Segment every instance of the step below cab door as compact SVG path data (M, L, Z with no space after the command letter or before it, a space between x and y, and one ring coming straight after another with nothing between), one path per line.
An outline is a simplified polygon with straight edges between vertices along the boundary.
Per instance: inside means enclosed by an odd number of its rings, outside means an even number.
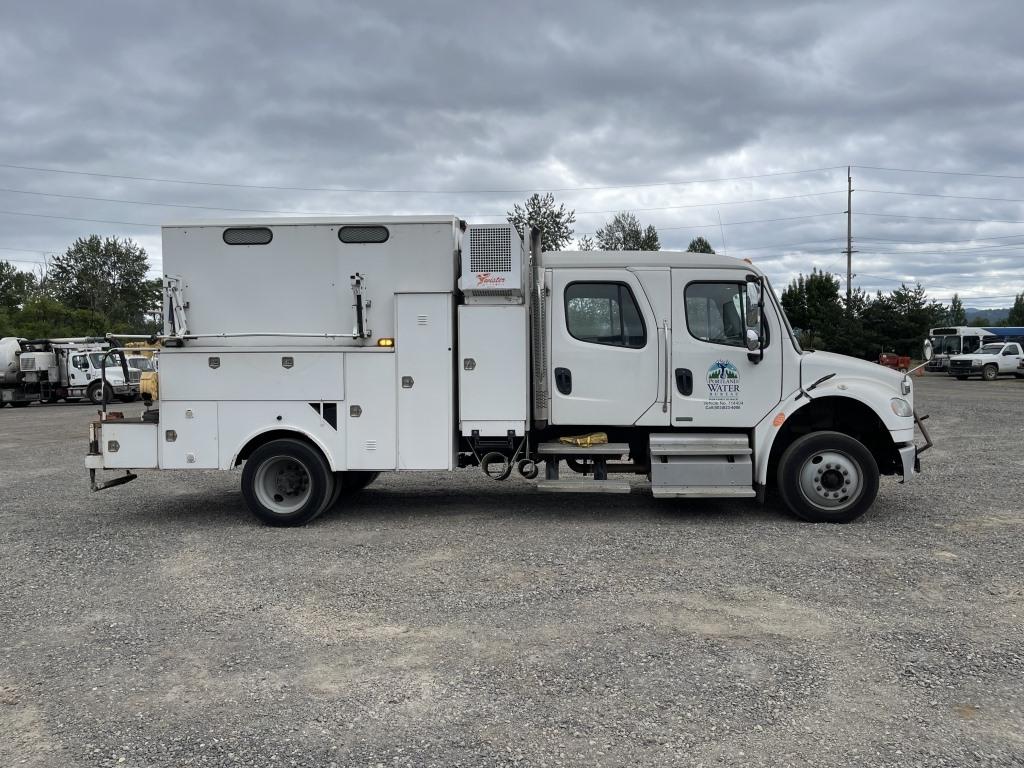
M561 268L551 270L550 320L550 422L557 425L632 426L659 401L659 372L664 370L664 363L665 329L659 327L652 309L636 276L625 269L584 269Z
M730 269L716 270L672 269L672 298L671 403L672 425L676 427L752 428L776 408L782 395L783 331L768 299L765 303L765 346L762 359L748 352L746 343L748 329L761 334L757 317L759 283L746 281L747 271Z

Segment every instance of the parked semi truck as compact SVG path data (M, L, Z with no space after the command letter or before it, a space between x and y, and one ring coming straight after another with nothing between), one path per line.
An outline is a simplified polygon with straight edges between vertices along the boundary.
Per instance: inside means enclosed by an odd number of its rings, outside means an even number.
M164 303L159 407L134 418L106 411L91 425L86 463L94 490L134 480L139 469L189 470L242 468L241 490L252 513L268 524L302 525L385 471L447 471L476 466L497 481L517 472L546 492L626 493L642 488L659 498L764 498L769 490L806 521L846 522L872 506L882 474L910 479L930 441L914 410L910 377L852 357L802 350L765 276L748 262L711 254L667 252L542 252L540 232L521 234L509 225L468 225L453 216L254 220L176 224L163 227ZM921 427L923 444L915 445L915 424Z
M139 371L127 366L122 352L107 353L112 344L105 338L75 338L30 340L9 337L0 339L0 406L8 404L18 408L34 402L79 401L85 398L98 405L116 398L126 401L134 400L139 394Z

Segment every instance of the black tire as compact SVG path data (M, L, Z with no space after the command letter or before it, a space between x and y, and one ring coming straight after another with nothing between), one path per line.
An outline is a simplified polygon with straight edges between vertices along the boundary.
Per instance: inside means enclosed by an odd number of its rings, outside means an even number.
M301 526L311 521L327 508L334 494L334 477L322 454L309 444L297 439L282 439L269 442L256 449L245 462L241 483L243 496L251 512L265 524L275 526Z
M93 405L101 405L112 402L113 394L110 384L105 386L99 381L95 381L89 387L87 391L87 397Z
M984 366L982 374L982 378L986 381L995 381L998 377L998 366L993 364L989 364Z
M351 470L334 473L335 481L335 486L333 494L327 508L332 509L337 506L340 499L344 497L350 497L367 487L379 476L380 472L372 471Z
M811 522L848 523L859 517L871 507L877 494L879 482L879 471L874 458L864 445L850 436L837 432L823 431L809 434L797 439L784 452L778 465L777 484L781 498L789 510L802 519ZM849 485L856 489L851 495L847 491Z

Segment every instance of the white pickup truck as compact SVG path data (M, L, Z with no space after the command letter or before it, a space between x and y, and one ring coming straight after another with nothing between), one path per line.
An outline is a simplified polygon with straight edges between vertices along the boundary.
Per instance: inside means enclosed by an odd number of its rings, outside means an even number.
M1024 378L1024 371L1018 369L1024 358L1021 346L1018 342L996 342L986 344L974 353L950 357L948 374L964 381L970 376L980 375L985 381L994 381L1001 375L1013 375Z

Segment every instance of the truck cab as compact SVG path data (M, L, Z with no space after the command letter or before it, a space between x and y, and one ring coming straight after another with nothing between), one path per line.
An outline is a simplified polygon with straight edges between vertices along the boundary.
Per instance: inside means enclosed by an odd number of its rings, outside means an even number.
M450 471L474 466L499 482L516 472L542 492L623 493L642 491L662 499L713 498L764 499L770 489L797 515L810 521L848 522L871 507L883 474L910 479L930 441L914 411L911 378L866 361L801 349L766 277L751 263L718 255L670 252L542 252L540 232L519 233L510 225L469 225L455 217L377 217L186 223L164 227L165 293L159 407L135 419L101 417L91 428L88 464L94 490L134 479L134 469L242 469L242 493L254 514L269 525L304 524L386 471ZM100 480L103 470L128 471L111 481ZM915 424L921 427L925 445L915 445Z

